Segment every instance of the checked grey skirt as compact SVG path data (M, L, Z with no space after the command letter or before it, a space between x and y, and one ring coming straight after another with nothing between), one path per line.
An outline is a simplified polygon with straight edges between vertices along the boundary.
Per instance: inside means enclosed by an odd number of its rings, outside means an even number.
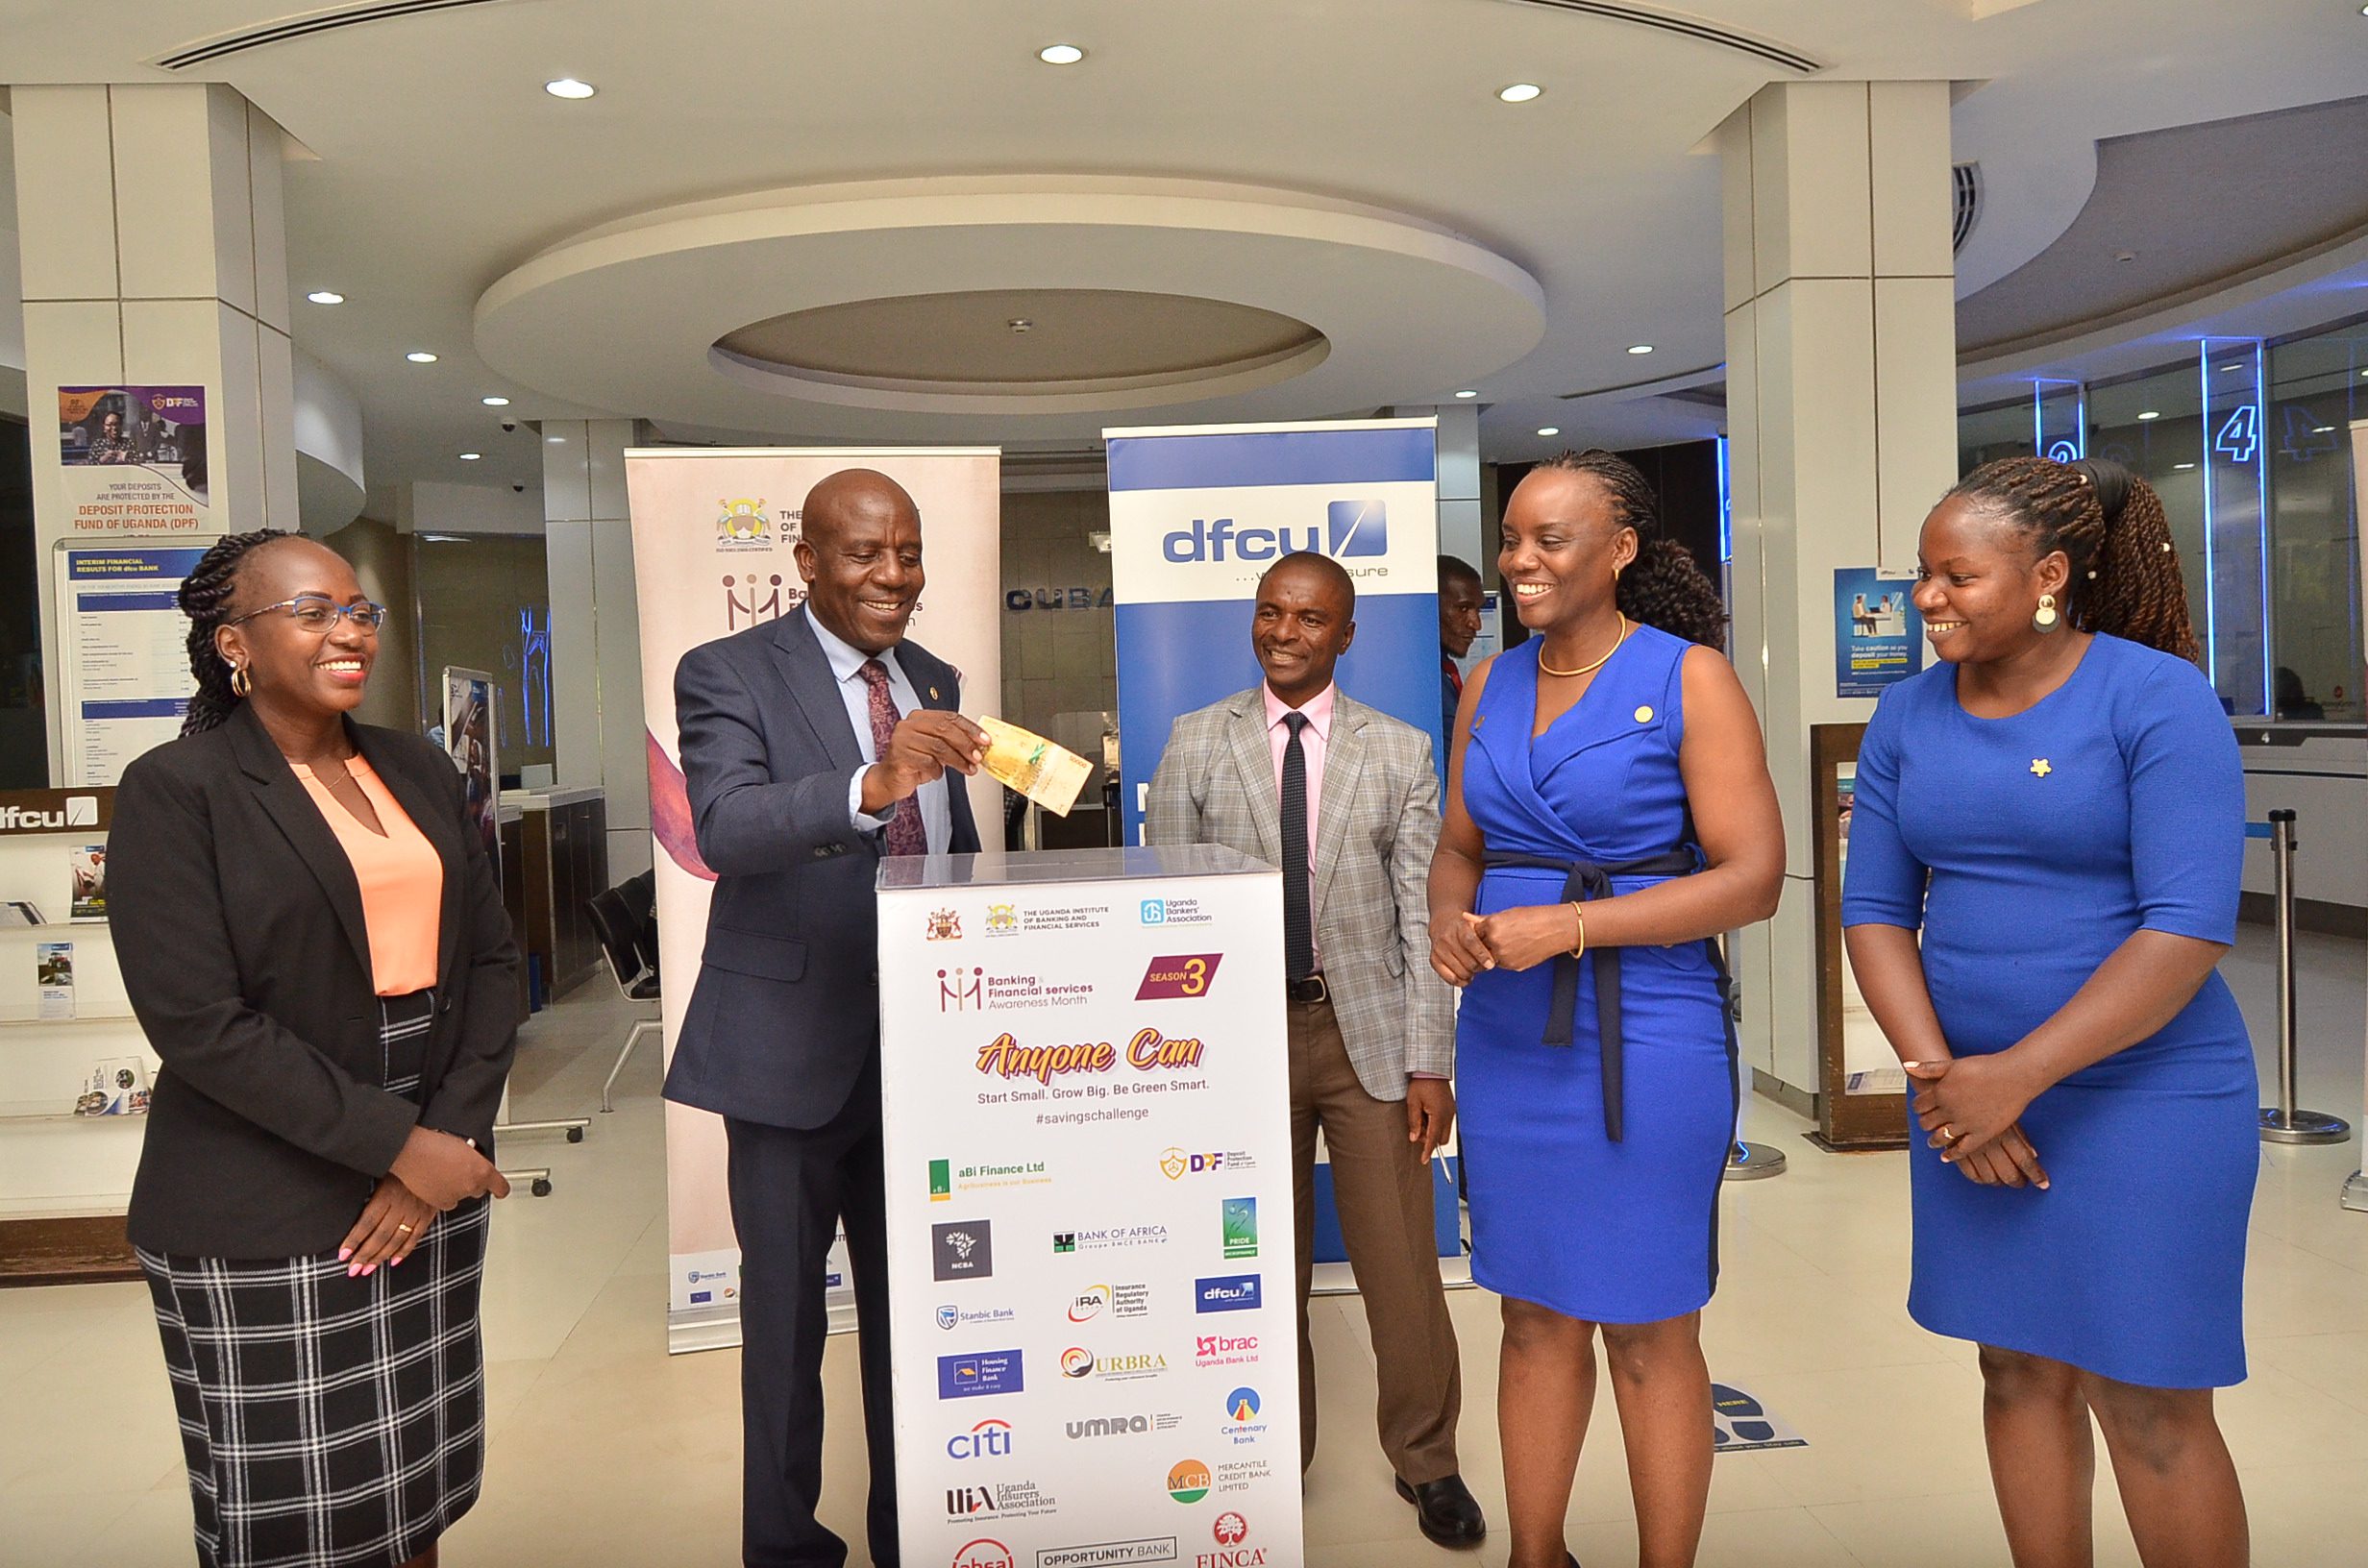
M197 1558L203 1568L394 1568L424 1552L477 1500L483 1460L483 1377L478 1309L491 1202L480 1197L437 1217L405 1263L351 1280L333 1254L259 1262L138 1252L150 1286L181 1427L193 1504ZM388 1089L415 1097L430 1015L426 995L384 999L382 1012Z

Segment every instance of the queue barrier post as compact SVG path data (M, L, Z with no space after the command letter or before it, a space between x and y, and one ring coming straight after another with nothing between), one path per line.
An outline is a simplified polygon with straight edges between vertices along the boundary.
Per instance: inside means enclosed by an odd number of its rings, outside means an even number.
M1738 1114L1722 1180L1732 1182L1759 1180L1783 1174L1788 1162L1784 1151L1774 1146L1745 1139L1742 1135L1742 1107L1748 1104L1752 1090L1752 1069L1737 1056L1738 1086ZM1731 1026L1739 1026L1741 1012L1740 984L1730 983L1727 1003Z
M2292 1144L2333 1144L2350 1139L2351 1125L2340 1117L2297 1107L2297 1030L2294 892L2292 867L2297 815L2291 808L2269 811L2267 824L2247 823L2247 837L2265 837L2271 842L2278 949L2279 1053L2278 1103L2259 1111L2259 1135L2262 1140Z

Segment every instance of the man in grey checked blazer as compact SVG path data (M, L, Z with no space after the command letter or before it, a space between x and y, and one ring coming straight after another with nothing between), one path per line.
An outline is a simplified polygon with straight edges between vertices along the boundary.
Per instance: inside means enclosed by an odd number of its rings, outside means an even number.
M1430 968L1426 879L1440 826L1439 785L1427 735L1336 690L1333 670L1353 638L1354 582L1330 557L1301 552L1281 559L1261 578L1250 631L1265 683L1177 719L1148 792L1144 842L1153 845L1223 844L1292 871L1291 845L1304 845L1304 923L1294 936L1294 892L1286 887L1287 1009L1295 1173L1302 1464L1313 1460L1317 1409L1306 1310L1313 1247L1314 1149L1319 1127L1327 1146L1344 1239L1367 1311L1378 1368L1380 1441L1425 1534L1443 1546L1476 1546L1486 1531L1480 1510L1460 1480L1454 1441L1461 1401L1458 1352L1436 1264L1430 1156L1452 1125L1453 994Z

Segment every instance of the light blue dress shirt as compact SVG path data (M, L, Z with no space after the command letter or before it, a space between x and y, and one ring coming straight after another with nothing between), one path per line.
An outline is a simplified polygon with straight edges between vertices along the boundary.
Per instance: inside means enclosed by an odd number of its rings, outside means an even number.
M883 833L895 809L894 805L876 817L862 812L861 801L864 773L876 760L871 723L869 688L859 672L869 655L836 636L816 618L809 605L802 611L822 649L833 674L865 764L851 776L849 800L850 818L856 831ZM927 849L932 854L946 853L950 843L950 809L944 776L920 787L914 797L921 813ZM892 649L876 655L888 673L890 695L900 719L923 705Z

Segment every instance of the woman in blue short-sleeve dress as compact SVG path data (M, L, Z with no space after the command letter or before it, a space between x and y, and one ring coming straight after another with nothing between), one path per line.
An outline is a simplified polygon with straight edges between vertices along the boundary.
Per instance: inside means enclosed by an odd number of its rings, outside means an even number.
M1863 735L1857 772L1842 918L1860 988L1912 1076L1912 1314L1925 1328L1980 1344L1992 1478L2016 1563L2089 1561L2093 1410L2144 1562L2242 1564L2247 1555L2244 1507L2210 1393L2245 1377L2241 1307L2246 1229L2258 1161L2255 1058L2237 1006L2213 966L2234 938L2243 836L2243 775L2230 723L2194 658L2183 588L2158 498L2116 465L2027 458L1986 464L1957 486L1923 525L1916 602L1939 663L1887 693Z

